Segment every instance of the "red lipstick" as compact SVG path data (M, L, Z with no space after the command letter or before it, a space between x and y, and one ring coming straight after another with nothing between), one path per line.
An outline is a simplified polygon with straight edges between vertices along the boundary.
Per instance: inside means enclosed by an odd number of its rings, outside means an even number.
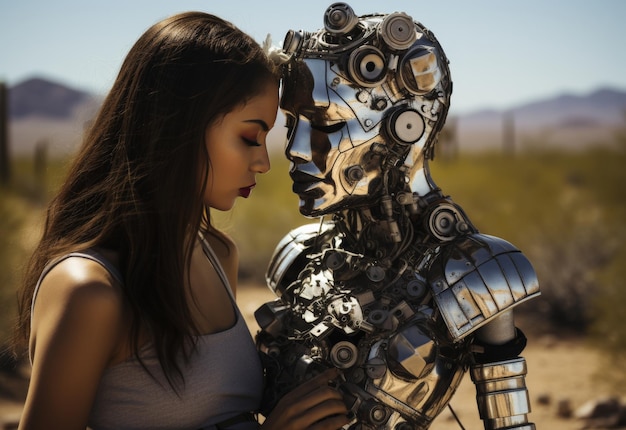
M252 184L251 186L245 187L239 189L239 195L244 198L248 198L251 193L252 189L254 188L256 184Z

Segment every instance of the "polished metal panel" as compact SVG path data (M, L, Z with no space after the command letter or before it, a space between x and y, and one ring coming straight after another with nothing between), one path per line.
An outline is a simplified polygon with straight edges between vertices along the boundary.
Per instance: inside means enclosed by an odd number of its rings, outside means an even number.
M447 114L452 88L447 59L433 33L404 13L357 15L346 3L335 3L325 11L324 28L312 33L289 31L279 57L283 63L283 84L280 104L287 118L288 138L285 154L289 160L294 193L299 196L301 214L324 221L295 229L278 244L265 277L277 299L260 307L255 314L261 328L256 341L265 366L266 388L261 412L266 414L286 392L328 367L340 369L340 380L335 381L355 419L343 429L356 430L426 430L449 402L468 368L478 362L485 364L472 367L478 404L486 429L530 429L522 359L516 358L526 341L514 324L513 308L540 293L536 274L526 257L515 246L499 238L479 233L461 207L436 186L427 165Z
M527 372L526 362L523 357L512 360L472 366L470 373L471 377L477 388L477 398L480 416L485 422L485 428L490 430L501 429L521 429L534 428L534 424L528 423L527 414L531 411L529 398L525 380Z
M308 237L307 227L301 232L288 234L286 242L294 245L283 245L275 258L291 254L287 249L297 249L308 258L282 258L281 263L289 261L296 266L281 267L284 271L298 274L294 280L269 275L268 279L281 279L272 289L282 298L260 308L255 316L263 330L258 339L261 351L271 355L269 369L279 368L277 375L268 370L269 380L281 382L273 387L278 390L291 386L317 370L316 363L327 367L328 362L344 371L346 397L362 422L380 429L392 428L403 423L425 429L447 404L465 371L465 366L459 358L465 351L439 335L446 330L434 308L425 278L415 271L420 262L412 262L390 290L382 294L379 286L389 281L387 272L364 255L347 251L344 247L346 243L337 230L324 232L331 241L310 241L298 239ZM383 275L378 282L369 278L377 279L377 266ZM281 393L271 393L267 397L279 397ZM285 304L289 311L285 319ZM301 246L306 242L312 246ZM268 317L274 311L274 318Z
M318 239L320 235L330 228L330 224L311 223L299 227L293 230L279 242L275 249L268 268L266 272L266 281L271 290L280 297L283 291L276 288L281 284L282 277L286 275L286 270L294 263L294 259L302 256L311 245L310 242Z
M524 255L515 247L502 239L480 234L467 236L444 249L433 262L432 282L435 287L435 300L438 304L448 328L456 340L460 340L483 325L500 312L534 297L539 294L538 280L534 270Z
M385 15L375 14L362 17L354 25L353 12L338 8L326 14L326 28L314 33L290 32L283 45L292 60L286 67L281 107L288 117L289 140L285 154L293 163L291 174L295 184L294 189L301 199L300 210L306 216L319 216L359 204L374 194L380 193L387 169L402 168L409 183L421 181L424 154L433 145L446 117L451 89L447 58L432 33L403 13ZM360 176L349 178L345 173L356 166L363 172ZM376 154L375 144L385 146L385 163L381 163L384 154ZM398 115L403 119L390 127L386 122ZM350 34L344 37L345 28L350 28ZM389 135L396 137L397 142L389 141ZM411 135L408 141L402 137Z

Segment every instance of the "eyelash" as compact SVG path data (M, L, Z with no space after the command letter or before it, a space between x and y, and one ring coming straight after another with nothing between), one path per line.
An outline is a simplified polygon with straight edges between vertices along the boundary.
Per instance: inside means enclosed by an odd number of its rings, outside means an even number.
M246 145L254 147L258 147L262 145L257 142L256 141L244 138L242 138L242 139Z
M322 124L319 125L311 123L311 128L328 134L336 132L340 130L344 127L346 123L342 121L332 124L326 124L324 125Z

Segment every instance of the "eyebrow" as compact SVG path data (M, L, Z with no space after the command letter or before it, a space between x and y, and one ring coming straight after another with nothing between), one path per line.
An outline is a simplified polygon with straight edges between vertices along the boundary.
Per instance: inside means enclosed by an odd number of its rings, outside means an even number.
M249 119L251 120L246 120L243 122L249 123L253 123L257 124L262 127L263 130L265 131L269 131L269 127L266 122L260 119Z

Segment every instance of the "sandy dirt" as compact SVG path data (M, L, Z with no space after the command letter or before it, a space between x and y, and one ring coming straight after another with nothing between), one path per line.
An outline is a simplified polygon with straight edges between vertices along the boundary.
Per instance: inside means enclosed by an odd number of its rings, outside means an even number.
M529 416L539 430L575 430L584 428L584 422L572 418L566 419L558 417L557 410L558 404L563 401L568 401L572 409L576 409L591 399L619 394L611 391L607 386L598 382L597 374L600 364L600 355L579 339L572 337L542 335L534 338L529 335L529 344L523 354L527 361L529 373L526 379L530 394L533 411ZM466 430L477 430L484 428L478 416L475 397L475 388L467 374L452 400L451 405ZM238 302L253 334L259 329L252 314L260 305L275 298L267 288L243 285L238 289ZM22 406L19 402L2 400L3 387L12 382L0 375L0 430L11 426L3 427L4 423L15 423L19 418ZM431 430L448 430L461 429L454 419L450 411L446 408L431 426Z

